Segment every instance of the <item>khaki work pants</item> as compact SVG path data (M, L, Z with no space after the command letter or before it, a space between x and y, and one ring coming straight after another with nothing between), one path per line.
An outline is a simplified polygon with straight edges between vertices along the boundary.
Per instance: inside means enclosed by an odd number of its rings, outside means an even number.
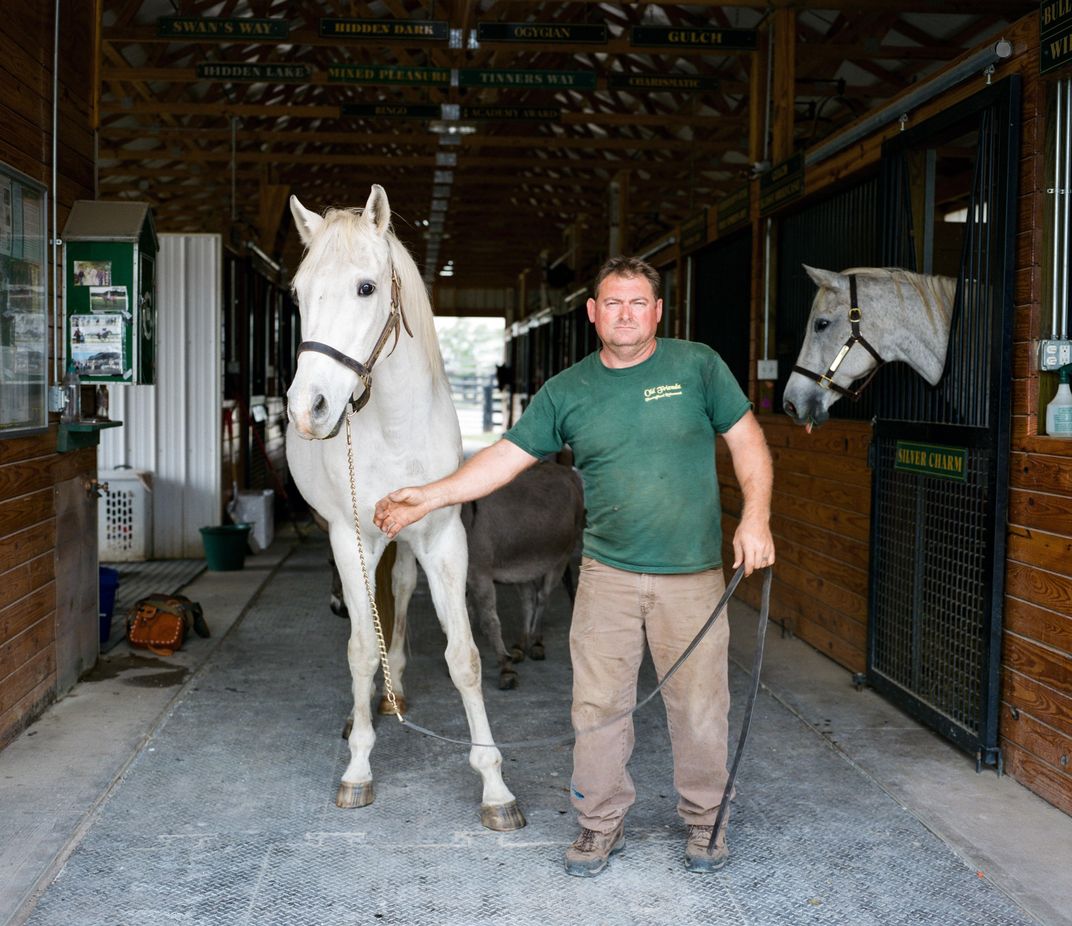
M601 832L613 831L635 800L635 787L626 767L634 745L634 728L631 715L594 733L582 733L635 706L637 698L637 681L646 639L660 681L702 627L725 589L720 568L692 574L646 574L623 571L586 557L582 561L570 635L573 681L572 723L576 732L571 799L581 826ZM728 727L728 622L724 613L661 692L666 709L673 756L675 787L679 796L678 813L687 824L713 825L728 776L726 767Z

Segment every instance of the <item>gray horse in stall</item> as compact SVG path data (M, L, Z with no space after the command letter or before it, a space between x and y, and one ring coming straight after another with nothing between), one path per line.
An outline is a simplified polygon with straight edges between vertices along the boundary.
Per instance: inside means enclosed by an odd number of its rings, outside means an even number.
M907 363L931 385L937 384L944 370L957 283L955 278L920 274L896 268L853 268L840 273L804 266L818 290L811 308L803 345L783 394L783 408L790 417L808 431L828 420L830 406L842 396L857 397L883 363L898 360Z
M580 478L571 467L548 461L538 464L488 496L462 505L461 516L468 540L469 561L466 586L470 604L481 630L493 649L499 668L499 688L516 689L519 679L514 663L545 658L540 624L549 596L559 581L563 581L572 602L575 585L570 562L584 526L583 488ZM497 606L496 584L515 585L521 598L522 623L519 641L507 650ZM397 596L391 650L404 646L407 607L413 583L405 578L412 565L404 554L391 580ZM339 573L332 562L331 610L339 616L347 616Z

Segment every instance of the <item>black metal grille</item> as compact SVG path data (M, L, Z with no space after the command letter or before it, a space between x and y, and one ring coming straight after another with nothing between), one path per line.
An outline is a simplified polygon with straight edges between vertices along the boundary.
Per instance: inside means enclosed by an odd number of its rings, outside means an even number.
M980 616L985 614L990 577L988 519L992 455L987 449L969 449L965 482L895 470L896 437L876 437L873 529L882 539L873 568L874 607L870 618L874 637L871 669L892 685L912 692L949 736L962 740L961 729L975 739L980 733L983 638L980 632Z
M782 220L778 237L778 261L776 327L777 340L776 347L779 373L776 406L780 407L785 386L801 348L816 288L804 270L803 265L837 271L880 264L879 177L870 177L819 202L814 203ZM876 379L874 388L857 402L840 401L831 408L831 417L866 420L874 416L873 394L882 389L881 381Z
M743 389L747 391L749 376L749 354L752 240L749 230L703 249L695 255L695 317L693 339L709 345L720 354Z

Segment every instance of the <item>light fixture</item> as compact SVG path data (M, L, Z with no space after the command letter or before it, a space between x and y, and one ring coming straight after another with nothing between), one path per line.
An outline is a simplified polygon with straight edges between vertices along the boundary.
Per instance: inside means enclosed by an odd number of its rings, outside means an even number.
M435 165L438 167L455 167L457 164L457 154L452 152L437 152L435 158Z
M464 135L474 134L477 130L475 125L470 124L439 120L434 120L429 123L429 131L435 134L447 136Z

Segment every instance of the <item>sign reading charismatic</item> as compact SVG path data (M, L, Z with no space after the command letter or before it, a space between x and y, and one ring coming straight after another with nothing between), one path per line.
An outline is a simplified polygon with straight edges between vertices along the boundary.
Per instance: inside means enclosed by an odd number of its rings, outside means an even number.
M759 207L761 216L774 211L785 203L802 196L804 189L804 164L803 153L799 153L772 167L772 169L760 177Z
M607 86L611 89L688 92L716 90L721 86L719 79L711 77L676 75L637 75L613 74L608 77Z
M199 79L219 81L257 81L277 83L294 82L303 82L311 76L313 70L311 66L306 64L281 65L277 64L205 63L197 65L196 71Z
M509 69L458 69L458 84L463 87L470 86L536 88L549 88L594 89L596 85L596 74L592 71L513 70Z
M729 51L755 50L757 46L756 34L755 30L636 26L631 29L631 46L703 48L712 50L723 49Z
M930 445L905 441L897 441L894 469L903 471L963 481L967 480L967 449L940 445Z
M388 66L335 65L328 68L327 73L329 82L340 82L365 84L446 85L450 84L451 72L450 68Z
M1056 69L1072 61L1072 0L1043 0L1040 4L1039 22L1040 44L1040 73L1043 74Z
M279 19L192 17L158 17L157 22L157 36L164 37L235 39L241 38L272 39L286 38L289 34L289 21Z
M575 44L580 43L607 44L608 33L606 25L596 24L479 22L477 26L477 38L480 43L503 42L553 43Z
M320 36L325 37L350 39L371 38L382 40L391 40L446 41L449 37L449 24L445 21L409 20L375 20L324 18L319 20Z

